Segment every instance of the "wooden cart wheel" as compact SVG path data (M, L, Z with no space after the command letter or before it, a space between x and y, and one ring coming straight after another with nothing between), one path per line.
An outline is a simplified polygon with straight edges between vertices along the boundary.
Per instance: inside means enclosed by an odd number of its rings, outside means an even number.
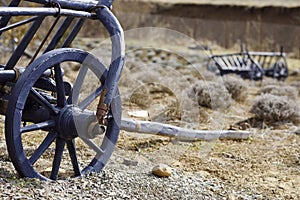
M253 63L252 65L251 63L251 69L248 73L249 79L252 80L262 80L264 75L264 73L263 69L259 66L257 64Z
M279 80L285 80L288 76L288 69L286 63L284 61L280 60L281 61L277 61L274 65L273 70L273 78L275 78Z
M121 111L120 95L116 94L112 102L107 118L107 125L100 126L96 119L95 112L107 73L106 67L102 63L89 53L77 49L67 48L65 49L57 49L44 54L28 66L13 88L11 96L9 101L5 123L5 134L9 155L18 173L23 177L37 178L45 180L71 177L72 176L80 176L92 172L98 172L105 166L113 151L120 131ZM72 66L78 71L69 71Z
M215 74L216 75L220 75L221 73L216 62L215 62L214 58L209 58L207 64L207 70Z

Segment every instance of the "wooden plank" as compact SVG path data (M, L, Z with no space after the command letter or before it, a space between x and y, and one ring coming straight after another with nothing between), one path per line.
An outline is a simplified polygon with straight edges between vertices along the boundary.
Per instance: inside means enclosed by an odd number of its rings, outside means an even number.
M237 65L239 69L240 69L242 65L241 64L238 59L239 56L234 56L233 59L235 63L236 67Z
M226 65L221 58L222 57L215 57L216 61L220 66L222 69L226 69L227 68Z
M223 62L226 64L227 68L232 69L232 67L229 62L227 58L228 57L222 57Z
M236 66L234 60L233 61L233 56L229 56L231 57L228 57L228 60L231 66L236 67L239 67L237 66Z

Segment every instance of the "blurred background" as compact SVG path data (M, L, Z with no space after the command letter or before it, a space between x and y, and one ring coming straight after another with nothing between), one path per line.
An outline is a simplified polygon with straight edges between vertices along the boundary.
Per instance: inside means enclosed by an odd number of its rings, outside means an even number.
M247 45L251 50L260 51L279 51L280 44L284 46L284 50L293 58L300 58L300 0L246 0L242 1L232 0L189 0L185 1L181 0L117 0L114 4L114 9L125 30L140 27L160 27L167 28L181 32L193 38L202 45L206 45L211 49L211 44L215 44L224 48L233 48L238 47L242 43Z

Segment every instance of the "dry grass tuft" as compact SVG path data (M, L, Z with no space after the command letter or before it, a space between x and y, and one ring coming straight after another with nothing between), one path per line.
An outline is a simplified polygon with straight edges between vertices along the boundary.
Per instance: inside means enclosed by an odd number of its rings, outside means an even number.
M190 97L194 99L198 104L198 105L213 109L225 109L231 106L232 102L232 100L231 96L227 90L222 83L209 81L208 82L202 81L198 81L198 82L194 84L188 94L189 96Z
M298 90L298 94L300 94L300 81L294 81L290 83L290 86L294 87Z
M222 80L224 80L224 84L226 88L231 95L231 96L234 100L239 101L241 102L245 100L246 96L247 85L246 85L245 81L240 78L236 76L227 76Z
M285 86L271 85L267 85L269 86L262 87L260 91L259 90L259 94L270 94L278 96L285 96L294 100L296 100L296 99L298 95L298 91L295 87L291 86Z
M299 108L296 102L292 100L285 96L279 96L271 94L263 94L259 96L258 96L255 101L250 111L251 114L252 112L255 116L255 118L263 121L267 123L282 122L298 122L299 118Z

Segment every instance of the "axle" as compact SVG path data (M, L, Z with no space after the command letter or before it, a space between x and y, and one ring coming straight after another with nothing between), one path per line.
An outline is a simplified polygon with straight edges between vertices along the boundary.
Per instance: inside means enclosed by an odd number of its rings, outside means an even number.
M12 82L13 81L17 78L17 74L15 70L6 70L0 69L0 83L4 83L8 81Z
M77 107L72 105L69 105L64 108L61 111L59 115L56 119L56 127L60 137L69 140L67 139L72 139L78 136L82 138L87 138L92 139L96 137L96 136L104 133L105 132L105 128L103 126L99 126L96 116L93 111L87 110L82 110Z

